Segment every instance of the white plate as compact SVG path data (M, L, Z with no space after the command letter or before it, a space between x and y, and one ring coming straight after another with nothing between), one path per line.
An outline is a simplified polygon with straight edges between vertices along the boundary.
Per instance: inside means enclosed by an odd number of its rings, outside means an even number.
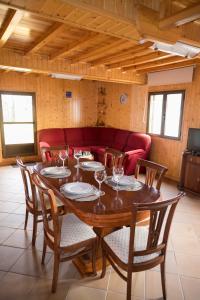
M102 166L102 163L94 161L85 161L87 162L83 162L80 164L84 167L89 168L98 168Z
M49 167L42 169L41 172L42 175L62 175L66 174L66 169L62 167Z
M73 183L68 183L63 186L63 190L67 193L74 194L88 194L93 192L93 186L87 183L81 182L71 182Z
M124 186L133 185L135 183L135 179L131 176L128 176L124 175L121 179L120 177L119 184L120 185ZM114 179L113 180L115 183Z

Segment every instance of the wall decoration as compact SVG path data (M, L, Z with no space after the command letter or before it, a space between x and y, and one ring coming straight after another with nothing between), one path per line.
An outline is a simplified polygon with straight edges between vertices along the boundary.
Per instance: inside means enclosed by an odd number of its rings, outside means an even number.
M65 97L67 100L71 100L72 98L72 92L70 91L66 91L65 93Z
M126 93L124 93L120 95L120 103L123 104L127 103L128 98L128 94Z

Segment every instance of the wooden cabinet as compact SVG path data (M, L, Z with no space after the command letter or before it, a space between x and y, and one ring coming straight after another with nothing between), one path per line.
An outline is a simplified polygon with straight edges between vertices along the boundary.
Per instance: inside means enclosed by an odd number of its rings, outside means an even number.
M187 190L195 193L199 193L200 195L200 156L192 155L191 152L184 152L182 157L182 161L181 174L180 179L179 188L183 190Z

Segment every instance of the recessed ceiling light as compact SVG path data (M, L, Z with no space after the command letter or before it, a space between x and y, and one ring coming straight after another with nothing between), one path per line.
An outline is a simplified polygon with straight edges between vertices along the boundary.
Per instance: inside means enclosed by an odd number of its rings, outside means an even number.
M49 75L53 78L61 79L74 80L80 80L84 77L80 75L67 74L61 73L53 73Z
M8 70L20 72L32 72L32 69L24 68L19 67L9 66L0 65L0 69L4 70Z
M178 41L174 44L170 44L161 42L155 42L150 48L154 50L158 50L175 55L182 56L188 58L192 58L199 54L200 52L200 48L187 44Z

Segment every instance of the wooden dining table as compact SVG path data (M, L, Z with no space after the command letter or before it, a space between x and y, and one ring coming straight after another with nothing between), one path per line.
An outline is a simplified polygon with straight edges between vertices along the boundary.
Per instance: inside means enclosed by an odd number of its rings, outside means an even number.
M41 170L47 167L51 166L51 164L45 163L37 163L34 167L34 171L40 175L46 186L53 190L55 194L63 203L68 211L75 214L84 222L93 227L98 236L104 236L113 230L113 228L119 227L125 225L129 225L131 220L132 203L149 203L161 200L161 196L159 191L153 187L149 188L146 184L140 182L141 188L134 191L127 191L123 190L117 191L105 183L102 184L102 189L106 194L92 201L87 201L87 197L77 200L71 200L64 195L60 190L60 189L64 184L78 181L88 183L97 187L98 189L98 184L94 177L94 172L84 170L75 167L76 161L73 159L69 159L66 166L70 169L71 173L70 177L58 178L51 178L40 174ZM76 265L81 273L89 273L90 266L84 266L84 263L76 260ZM139 212L137 219L138 224L148 217L148 212ZM112 175L112 170L106 168L107 176Z

